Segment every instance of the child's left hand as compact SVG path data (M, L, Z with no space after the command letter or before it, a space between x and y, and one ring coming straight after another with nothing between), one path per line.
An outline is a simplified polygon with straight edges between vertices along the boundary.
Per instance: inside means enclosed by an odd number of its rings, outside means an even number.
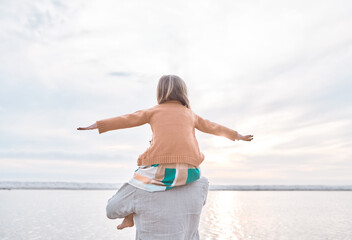
M239 135L239 140L248 141L252 141L253 139L253 135L244 135L246 136Z

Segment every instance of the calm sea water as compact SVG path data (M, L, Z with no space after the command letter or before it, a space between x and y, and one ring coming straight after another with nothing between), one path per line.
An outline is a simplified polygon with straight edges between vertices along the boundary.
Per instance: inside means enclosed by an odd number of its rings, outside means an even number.
M203 211L199 230L203 240L217 239L286 240L352 240L352 191L210 191ZM115 230L117 224L122 220L110 220L105 217L105 203L116 192L105 190L0 190L0 239L5 240L9 239L13 240L52 239L58 240L67 239L114 240L118 239L129 240L134 239L135 229L131 228L120 231Z

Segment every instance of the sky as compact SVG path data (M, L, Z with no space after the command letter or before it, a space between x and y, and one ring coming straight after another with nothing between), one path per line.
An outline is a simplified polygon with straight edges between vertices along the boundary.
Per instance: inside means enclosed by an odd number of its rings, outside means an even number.
M134 128L112 131L99 135L97 131L77 131L76 127L85 127L99 120L129 113L156 106L156 88L159 78L166 73L180 76L187 84L192 111L204 118L235 130L242 134L254 134L253 142L234 141L196 131L197 138L205 159L201 166L202 174L213 184L253 185L258 184L301 184L352 185L352 2L335 0L285 1L274 0L262 1L205 0L181 1L150 0L50 1L46 0L26 1L0 1L0 181L60 181L121 183L129 180L137 166L137 158L149 145L152 133L148 124Z

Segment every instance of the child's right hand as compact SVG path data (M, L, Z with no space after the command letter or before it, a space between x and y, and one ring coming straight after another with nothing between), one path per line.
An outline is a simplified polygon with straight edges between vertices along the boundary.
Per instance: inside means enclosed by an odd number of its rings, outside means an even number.
M239 134L239 140L246 141L252 141L253 139L253 135L247 135L243 136Z

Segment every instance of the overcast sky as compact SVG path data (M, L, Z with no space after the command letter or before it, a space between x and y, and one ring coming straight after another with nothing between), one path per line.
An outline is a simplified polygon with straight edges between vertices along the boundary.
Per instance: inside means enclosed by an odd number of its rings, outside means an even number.
M88 126L96 121L151 107L156 104L156 85L161 75L177 74L187 83L192 110L204 118L231 128L242 134L254 134L253 142L233 142L225 138L196 132L201 150L206 156L201 166L202 173L213 184L352 184L352 1L309 1L235 1L231 0L167 1L106 0L92 1L0 1L0 180L35 181L124 182L131 178L139 155L147 148L152 134L149 125L99 134L95 131L76 131L77 127Z

